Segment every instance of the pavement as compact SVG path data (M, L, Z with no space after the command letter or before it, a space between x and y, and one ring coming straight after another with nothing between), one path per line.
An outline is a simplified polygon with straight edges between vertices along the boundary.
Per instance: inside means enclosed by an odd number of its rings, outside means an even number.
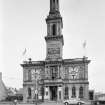
M65 105L61 102L51 101L46 101L42 103L36 103L38 104L33 103L35 104L23 103L19 103L15 104L11 102L0 103L0 105ZM85 105L89 105L91 104L87 104Z
M63 103L59 102L45 102L41 104L39 105L65 105Z
M34 104L36 103L33 104L25 103L19 103L15 104L6 102L7 103L0 103L0 105L65 105L63 103L59 102L46 102Z

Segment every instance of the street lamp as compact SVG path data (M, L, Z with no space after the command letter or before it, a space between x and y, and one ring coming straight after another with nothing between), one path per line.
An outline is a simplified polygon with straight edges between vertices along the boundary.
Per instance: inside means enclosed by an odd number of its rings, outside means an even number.
M38 70L37 72L35 68L35 105L37 105L38 95L38 83L39 75Z
M41 92L42 90L41 94L42 92L42 102L44 102L44 80L42 78L42 87Z

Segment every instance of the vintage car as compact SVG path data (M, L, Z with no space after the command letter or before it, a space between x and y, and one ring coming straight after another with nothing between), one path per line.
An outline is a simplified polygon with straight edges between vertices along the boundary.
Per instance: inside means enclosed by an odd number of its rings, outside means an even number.
M63 104L64 102L64 105L84 105L86 103L83 101L78 99L72 98L70 99L64 100Z

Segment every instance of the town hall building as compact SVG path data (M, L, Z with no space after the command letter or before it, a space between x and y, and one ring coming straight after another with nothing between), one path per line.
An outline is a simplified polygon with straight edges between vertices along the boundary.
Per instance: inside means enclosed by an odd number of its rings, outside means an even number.
M62 17L60 13L59 6L59 0L50 0L50 9L49 14L46 19L47 29L47 36L45 36L46 46L46 56L44 61L32 61L30 58L28 61L24 61L21 65L23 68L23 89L24 91L23 96L24 102L32 102L36 99L40 100L41 99L45 100L58 101L62 101L65 99L75 98L84 99L88 100L89 87L88 74L88 65L90 62L87 57L70 59L64 59L62 58L64 42L64 35L62 34L63 24Z

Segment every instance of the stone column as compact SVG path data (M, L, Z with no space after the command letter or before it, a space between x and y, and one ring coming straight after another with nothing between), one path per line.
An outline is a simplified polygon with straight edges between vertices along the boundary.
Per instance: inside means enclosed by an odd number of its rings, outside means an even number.
M70 85L69 87L69 100L71 98L72 94L72 89Z
M58 66L58 79L60 76L60 66Z
M45 92L44 99L50 100L50 91L49 87L45 87ZM46 93L46 92L48 92L47 96Z
M59 85L57 88L57 101L59 101Z
M57 94L57 100L59 101L63 100L63 89L62 91L63 88L62 87L58 87ZM60 97L60 93L61 91L61 95Z
M47 99L46 94L46 90L47 90L45 86L44 89L44 99Z
M48 87L48 98L50 101L50 87Z
M26 86L24 86L23 89L23 102L26 103L27 101L28 94L28 90Z

